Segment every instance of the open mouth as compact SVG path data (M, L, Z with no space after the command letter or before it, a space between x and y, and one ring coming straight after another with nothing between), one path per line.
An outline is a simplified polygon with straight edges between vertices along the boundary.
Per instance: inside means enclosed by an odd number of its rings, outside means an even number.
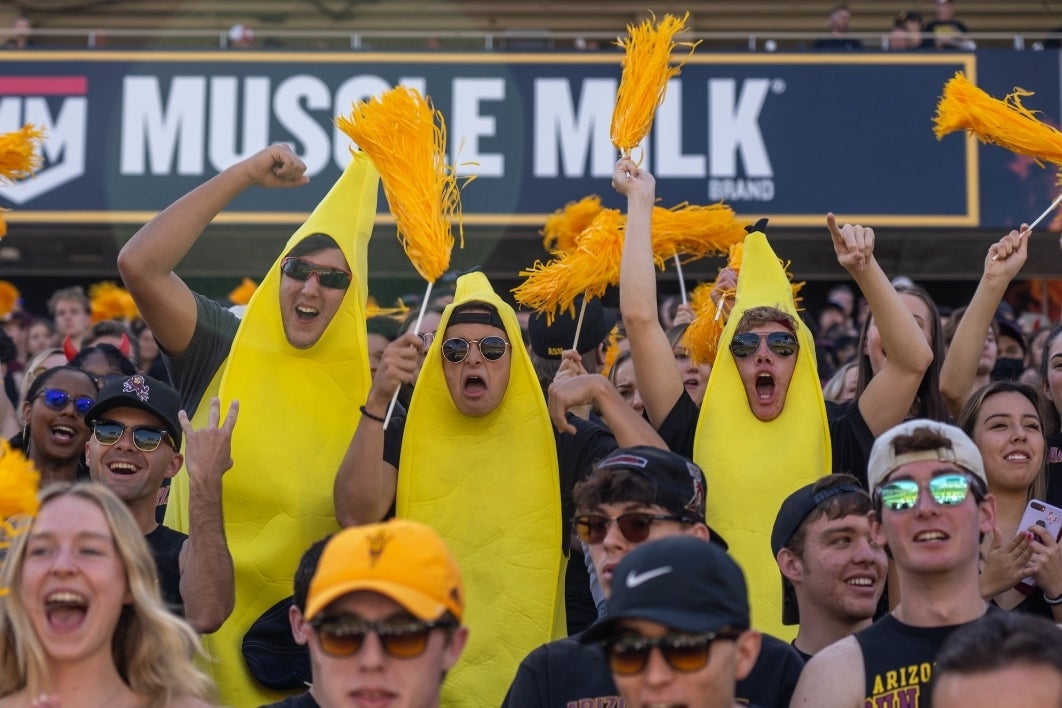
M1031 459L1031 455L1024 452L1016 451L1010 453L1006 455L1004 459L1010 462L1027 462Z
M120 461L116 461L108 464L107 467L111 473L119 475L128 475L135 474L139 469L131 463Z
M58 591L49 594L45 599L45 613L49 627L60 632L74 630L82 624L87 613L88 605L87 599L78 593L67 591Z
M301 321L306 322L311 321L317 317L320 313L319 310L303 305L297 305L295 308L296 317Z
M59 442L67 443L73 441L76 436L76 431L72 427L64 425L55 425L50 428L50 431L53 438Z
M914 540L918 543L929 542L943 541L949 538L947 534L937 530L929 531L922 532L916 535Z
M463 392L467 395L475 397L480 395L486 392L487 388L485 380L476 375L470 375L465 380L463 386Z
M755 386L757 399L763 402L768 402L773 398L775 390L775 381L772 375L768 373L762 373L757 376Z
M856 577L850 578L845 581L847 585L862 588L873 588L875 584L875 579L869 576L858 576Z

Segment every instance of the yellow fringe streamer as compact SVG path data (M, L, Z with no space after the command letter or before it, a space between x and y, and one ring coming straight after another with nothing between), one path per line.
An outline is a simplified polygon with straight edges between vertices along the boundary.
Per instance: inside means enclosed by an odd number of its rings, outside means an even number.
M6 316L12 312L21 294L15 285L7 281L0 281L0 317Z
M546 251L554 255L561 255L569 253L576 248L578 236L589 227L593 220L603 209L600 197L592 195L575 202L570 202L562 209L556 211L548 217L542 230L543 242Z
M560 311L566 310L575 315L574 298L584 292L601 297L609 285L618 285L625 223L625 217L616 209L603 209L579 236L574 250L561 255L547 264L538 261L530 269L519 272L526 280L513 291L515 299L523 306L546 315L548 323ZM745 235L744 222L738 220L730 208L722 203L708 206L695 206L684 203L671 208L653 207L651 228L654 260L660 271L676 254L689 260L726 252L733 245L742 242Z
M90 286L89 293L92 323L113 319L123 320L128 322L139 318L139 311L130 293L125 289L110 281L104 281Z
M43 128L27 123L19 130L0 135L0 182L14 183L32 175L42 164L40 146L45 134ZM0 239L7 235L7 224L2 215L9 209L0 208Z
M1032 92L1017 88L1003 100L995 99L969 81L962 72L958 72L944 87L934 120L934 132L938 139L952 132L964 130L974 134L981 142L998 145L1016 153L1032 157L1042 168L1044 160L1062 166L1062 132L1038 120L1035 112L1022 105L1022 97L1031 96Z
M602 374L608 378L620 352L619 343L619 322L610 330L607 341L602 369Z
M391 213L395 219L398 238L417 272L429 283L433 283L448 270L454 242L451 224L457 223L463 248L463 226L460 203L460 191L453 166L446 164L446 128L442 114L415 89L398 85L378 98L355 103L350 116L336 118L336 125L366 153L378 170Z
M655 17L638 25L628 25L628 36L616 43L626 51L622 63L622 73L611 124L612 144L626 156L647 135L652 125L656 109L664 100L668 80L678 75L683 65L700 42L674 42L673 37L686 29L685 24L689 16L688 12L680 19L668 13L654 26ZM677 46L689 47L689 54L672 66L672 50Z
M32 462L19 451L11 447L7 441L0 439L0 550L8 548L12 539L27 528L25 521L34 517L39 509L38 493L39 475ZM0 596L6 594L7 588L0 588Z
M252 278L244 277L239 285L228 294L228 300L234 305L247 305L257 288L257 284Z

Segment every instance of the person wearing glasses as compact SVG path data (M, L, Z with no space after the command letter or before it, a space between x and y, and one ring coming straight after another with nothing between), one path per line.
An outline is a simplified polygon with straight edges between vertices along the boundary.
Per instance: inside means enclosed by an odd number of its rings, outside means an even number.
M460 566L442 538L429 526L410 520L394 519L385 522L348 528L334 535L325 545L309 587L302 627L308 630L308 644L313 682L308 692L276 704L275 706L335 708L348 705L387 705L429 708L439 705L441 686L463 651L470 631L462 625L465 609L465 595Z
M646 446L620 448L597 463L591 475L576 485L573 494L576 510L571 524L586 548L602 588L609 600L607 616L612 618L614 594L623 591L624 577L617 568L632 554L663 539L674 537L692 538L698 546L716 545L725 550L725 542L705 524L706 486L704 475L698 466L676 453ZM566 705L618 705L619 694L604 656L596 647L581 642L581 634L547 643L533 651L522 661L503 703L508 708L547 708ZM772 636L762 635L762 647L752 659L755 666L750 676L738 684L737 695L755 706L787 706L804 662L790 645ZM667 587L665 596L678 588ZM687 582L674 577L674 583Z
M989 492L981 454L975 444L959 427L920 418L897 425L875 440L869 460L868 472L874 506L871 524L872 534L891 554L900 593L899 602L890 613L867 628L820 651L807 664L793 696L792 706L860 708L866 705L928 706L934 662L943 643L957 629L994 611L982 597L978 586L981 538L992 531L996 521L995 499Z
M760 653L761 634L751 627L747 588L742 571L723 549L691 536L681 535L651 541L630 552L614 569L615 584L609 602L608 617L589 629L580 640L603 654L619 692L627 706L669 705L696 708L734 708L749 704L737 699L741 695L738 682L749 677Z
M40 483L42 487L53 482L71 482L88 477L88 473L83 460L83 452L90 432L85 422L85 415L95 402L98 391L92 376L73 366L58 366L44 371L37 376L27 390L21 409L25 423L21 433L10 440L13 447L21 451L31 460L41 476Z
M203 638L208 652L217 659L212 668L225 705L262 705L283 696L257 683L245 669L241 655L242 638L254 621L282 599L301 552L313 541L337 530L330 490L370 385L366 321L368 242L376 212L378 174L363 152L354 153L342 174L277 257L240 318L218 302L192 291L175 271L214 218L237 197L251 198L254 186L271 190L269 198L297 212L297 203L284 191L308 184L305 164L288 145L273 145L231 165L163 210L135 234L119 253L118 266L124 282L160 346L182 405L197 429L208 425L211 398L218 396L224 405L239 400L241 422L232 437L233 474L226 475L224 501L227 538L235 566L236 602L231 618L215 633ZM189 533L192 508L187 474L173 478L165 516L167 526Z
M601 375L579 375L553 385L548 408L527 350L520 343L521 332L514 310L495 293L484 273L472 272L459 277L453 303L445 309L436 334L429 342L407 415L387 418L388 405L398 386L411 380L424 344L419 336L407 332L387 347L344 461L335 479L335 512L341 526L376 522L391 515L419 520L438 529L460 560L468 590L471 636L465 656L445 688L446 702L498 704L521 658L537 646L566 634L562 584L570 535L564 522L571 514L569 489L590 469L590 463L623 444L641 444L658 437ZM565 413L573 406L596 402L612 432Z
M111 379L104 387L85 417L93 432L84 449L92 480L109 488L128 506L150 548L157 567L161 597L174 613L184 617L195 630L204 633L216 631L232 611L234 590L232 559L226 543L222 519L222 474L231 466L230 441L238 408L234 402L224 423L218 427L220 404L215 397L207 427L195 431L181 414L177 391L162 382L139 373L128 377ZM155 509L163 480L174 477L184 462L190 478L191 524L187 534L157 523ZM181 454L182 433L187 433L186 456Z

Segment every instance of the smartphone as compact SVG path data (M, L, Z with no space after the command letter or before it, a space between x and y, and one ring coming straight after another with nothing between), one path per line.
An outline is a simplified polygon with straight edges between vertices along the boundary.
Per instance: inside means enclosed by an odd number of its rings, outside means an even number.
M1036 524L1047 529L1056 542L1062 537L1062 509L1038 500L1034 499L1029 501L1018 528L1018 533L1023 533ZM1033 578L1029 577L1020 581L1015 588L1027 595L1038 586Z

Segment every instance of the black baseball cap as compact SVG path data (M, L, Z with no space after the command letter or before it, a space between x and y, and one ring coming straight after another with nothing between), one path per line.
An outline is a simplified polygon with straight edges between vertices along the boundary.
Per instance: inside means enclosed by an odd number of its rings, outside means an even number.
M671 513L683 517L691 522L706 522L706 479L700 467L688 459L674 452L649 446L636 446L624 448L618 448L597 463L594 469L625 469L638 474L655 487L653 503L666 509ZM726 549L728 544L711 528L711 540Z
M139 373L132 376L110 377L99 393L95 403L85 414L86 423L90 426L105 416L107 411L120 407L129 407L139 409L151 414L158 418L179 450L182 440L182 431L177 414L181 409L179 395L176 390L167 384L154 378Z
M573 348L578 321L579 313L582 307L583 296L579 294L574 301L575 315L565 311L558 314L547 325L547 316L542 313L533 313L528 322L528 337L534 354L545 359L560 360L564 351ZM576 350L581 354L592 351L607 338L617 321L615 313L610 309L604 307L598 298L590 298L587 302Z
M715 632L724 629L744 630L750 628L750 613L747 588L743 573L734 560L720 547L688 534L663 538L640 545L629 553L614 569L607 617L593 625L581 638L582 643L594 643L607 639L614 633L617 622L622 619L637 619L656 622L676 631L695 633Z

